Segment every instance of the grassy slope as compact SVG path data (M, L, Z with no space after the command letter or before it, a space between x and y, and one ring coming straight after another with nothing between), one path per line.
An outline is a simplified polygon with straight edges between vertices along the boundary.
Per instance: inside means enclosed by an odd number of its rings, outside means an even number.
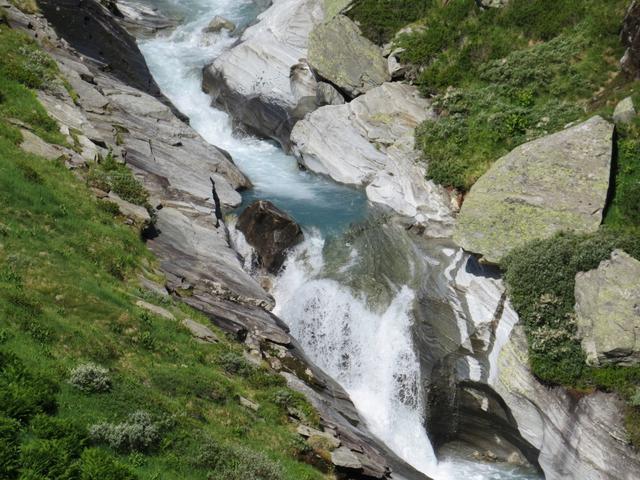
M57 68L24 36L0 24L0 478L140 479L323 479L322 473L295 459L307 450L287 417L287 406L306 412L309 424L317 421L311 408L296 394L285 388L283 378L244 362L240 346L226 340L214 345L196 343L181 324L148 314L133 305L142 296L173 311L179 319L188 317L207 323L197 312L139 291L130 280L140 271L153 271L154 260L136 233L93 197L86 186L59 162L50 162L19 150L20 134L6 119L19 118L46 140L64 144L54 121L47 116L31 90L57 78ZM149 413L161 436L142 452L114 449L89 437L88 428L99 422L121 422L138 409ZM68 383L70 369L89 361L108 367L113 387L106 393L84 393ZM260 404L257 413L241 406L238 401L239 394Z
M356 0L350 15L360 22L364 33L378 43L389 41L399 29L411 23L416 31L400 36L396 43L405 48L404 60L414 65L415 80L424 95L430 95L443 117L437 122L427 122L418 129L416 142L428 163L428 175L439 183L465 191L501 156L523 142L562 129L565 124L599 113L609 117L616 102L631 94L639 106L638 83L618 73L618 61L624 51L618 37L628 0L513 0L508 8L479 11L474 0L443 2L435 0ZM512 253L503 266L512 299L528 334L532 370L542 381L584 391L595 388L618 392L627 402L627 426L632 442L640 447L640 368L587 368L573 320L575 273L595 268L616 248L623 248L640 259L640 119L631 125L618 128L618 150L613 193L601 232L590 236L560 235L548 241L534 242Z

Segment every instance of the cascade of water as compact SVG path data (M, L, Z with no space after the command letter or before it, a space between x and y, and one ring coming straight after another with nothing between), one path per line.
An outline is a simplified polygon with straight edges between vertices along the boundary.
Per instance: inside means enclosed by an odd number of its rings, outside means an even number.
M292 333L315 362L340 383L347 391L373 433L386 442L389 447L412 466L426 473L435 473L436 462L435 456L423 425L419 364L412 347L410 328L414 292L403 286L386 309L380 312L371 310L366 298L357 296L337 281L321 277L323 261L322 250L324 241L319 237L314 235L288 259L286 267L273 292L277 302L276 313L290 326Z
M258 3L254 0L141 0L185 19L173 33L142 41L140 46L154 77L164 93L190 120L191 125L210 143L230 151L237 164L255 185L245 199L266 198L292 214L303 227L316 229L288 260L286 269L275 285L277 312L290 325L292 332L315 362L344 386L370 429L396 453L414 467L439 479L469 478L475 480L529 478L501 468L456 460L438 464L423 424L423 404L419 366L411 341L412 307L415 293L406 286L394 285L394 294L387 305L374 307L364 295L323 274L323 238L329 233L342 231L349 223L363 219L366 213L366 198L362 193L299 170L294 159L286 155L272 143L251 137L234 136L228 114L210 107L210 98L201 91L202 68L235 42L227 33L205 34L203 29L215 15L221 15L241 25L248 25L255 17ZM341 274L363 262L357 249L351 248L337 271Z

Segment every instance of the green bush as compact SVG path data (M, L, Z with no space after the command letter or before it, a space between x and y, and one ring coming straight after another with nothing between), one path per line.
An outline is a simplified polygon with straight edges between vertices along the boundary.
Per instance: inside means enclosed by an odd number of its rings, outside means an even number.
M406 25L422 18L432 4L434 0L356 0L347 15L358 21L364 34L373 41L381 45L393 38L396 32Z
M0 478L7 478L5 479L15 478L18 468L19 442L20 424L16 420L5 417L0 417Z
M242 446L220 444L209 440L200 448L200 452L196 459L196 465L211 470L207 477L212 480L280 480L284 478L280 466L261 453Z
M86 429L70 420L41 414L33 418L29 426L30 433L36 437L45 440L59 440L64 444L68 452L75 457L80 455L88 441L88 437Z
M109 453L99 448L92 448L83 451L80 461L80 480L135 480L138 478L133 471L119 461Z
M219 356L219 363L227 373L246 377L251 375L256 368L252 365L242 356L232 352L227 352Z
M160 427L146 411L137 411L129 416L126 421L118 424L108 423L101 423L92 426L89 431L90 435L94 441L106 444L113 449L123 452L148 451L156 445L160 439Z
M12 418L22 422L26 422L38 413L50 413L56 410L56 403L55 394L58 388L50 379L27 369L17 356L10 353L0 351L0 415Z
M89 393L100 393L109 391L111 388L111 380L108 374L108 369L92 363L87 363L74 368L71 372L70 376L69 383L81 391Z
M49 440L37 439L22 445L20 449L21 478L38 478L62 480L73 480L77 478L78 471L73 456L69 450L67 444L62 440Z

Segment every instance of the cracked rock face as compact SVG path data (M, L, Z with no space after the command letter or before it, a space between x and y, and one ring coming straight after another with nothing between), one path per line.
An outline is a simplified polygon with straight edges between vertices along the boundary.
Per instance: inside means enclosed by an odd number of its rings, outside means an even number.
M613 134L614 126L597 115L585 122L552 135L546 136L520 146L496 162L472 187L463 204L454 235L454 240L466 250L480 254L490 263L499 263L511 250L532 240L549 238L559 231L572 231L578 233L591 233L596 231L601 223L608 192L613 151Z
M626 366L637 365L640 361L640 262L621 250L617 250L612 253L611 259L602 262L597 269L577 274L575 289L576 304L575 308L578 334L582 339L582 346L587 356L587 363L597 366L614 364Z

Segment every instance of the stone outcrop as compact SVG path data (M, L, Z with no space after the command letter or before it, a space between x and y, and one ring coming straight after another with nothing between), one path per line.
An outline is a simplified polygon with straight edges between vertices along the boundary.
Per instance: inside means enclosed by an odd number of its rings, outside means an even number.
M76 0L41 0L37 3L48 21L56 30L74 49L97 62L100 68L111 72L125 83L131 85L155 96L160 95L160 91L149 71L134 38L129 35L125 29L113 20L113 13L98 0L87 0L80 2Z
M236 29L236 25L231 21L223 17L219 16L215 16L208 24L204 31L207 33L218 33L223 30L228 30L226 31L232 32Z
M613 115L613 121L617 124L629 124L636 118L637 114L632 97L627 97L616 105Z
M354 22L344 15L338 15L330 20L315 27L309 35L308 60L310 64L320 77L337 86L339 90L346 92L351 97L356 97L385 82L391 80L387 65L380 48L362 36L359 28Z
M629 445L624 425L624 403L616 395L598 392L589 395L577 396L560 387L550 388L539 383L532 375L528 367L527 343L522 327L516 327L499 355L498 366L499 373L492 385L507 406L523 438L539 451L538 462L547 480L609 480L614 479L631 480L637 477L640 470L640 458Z
M430 267L423 281L414 328L414 336L421 359L427 402L427 427L436 448L451 440L462 441L480 452L491 451L496 461L518 461L518 454L541 470L547 480L588 480L634 479L640 471L640 458L629 444L624 425L625 404L615 395L600 392L578 395L561 387L551 388L539 382L530 372L527 341L516 313L510 305L504 286L496 269L482 264L459 249L435 246L425 251Z
M275 0L272 6L258 17L258 23L246 29L237 45L223 54L204 70L203 89L211 95L215 104L231 113L235 121L251 132L278 141L286 149L289 145L289 135L294 124L307 113L316 108L315 79L309 70L301 81L298 69L302 59L306 58L309 32L324 19L324 7L316 0ZM299 88L300 81L304 85Z
M286 257L286 251L303 241L304 235L299 225L287 214L276 207L271 202L260 200L247 207L238 219L237 227L244 235L247 241L257 252L259 266L272 273L276 273L281 269Z
M341 183L366 187L367 196L371 201L386 205L398 213L411 218L412 222L424 228L430 236L449 236L453 225L453 209L446 190L425 179L425 170L417 161L420 155L414 148L414 129L422 122L435 117L428 101L422 98L414 87L397 83L386 83L357 98L348 104L337 106L326 106L318 109L296 124L291 136L294 153L305 167L315 172L327 175Z
M630 5L624 20L620 36L623 45L627 48L624 55L621 60L621 66L623 70L634 77L640 77L640 2L633 0Z
M602 261L597 269L587 272L578 273L576 277L575 291L576 303L575 310L579 336L582 340L582 346L587 356L587 362L592 365L635 365L640 363L640 262L622 251L616 249L609 260Z
M487 262L498 263L513 249L532 240L549 238L558 231L573 231L579 233L594 233L601 223L609 188L613 150L613 125L597 116L585 122L562 131L533 141L518 147L495 163L472 187L463 204L454 236L455 241L467 250L482 255Z

